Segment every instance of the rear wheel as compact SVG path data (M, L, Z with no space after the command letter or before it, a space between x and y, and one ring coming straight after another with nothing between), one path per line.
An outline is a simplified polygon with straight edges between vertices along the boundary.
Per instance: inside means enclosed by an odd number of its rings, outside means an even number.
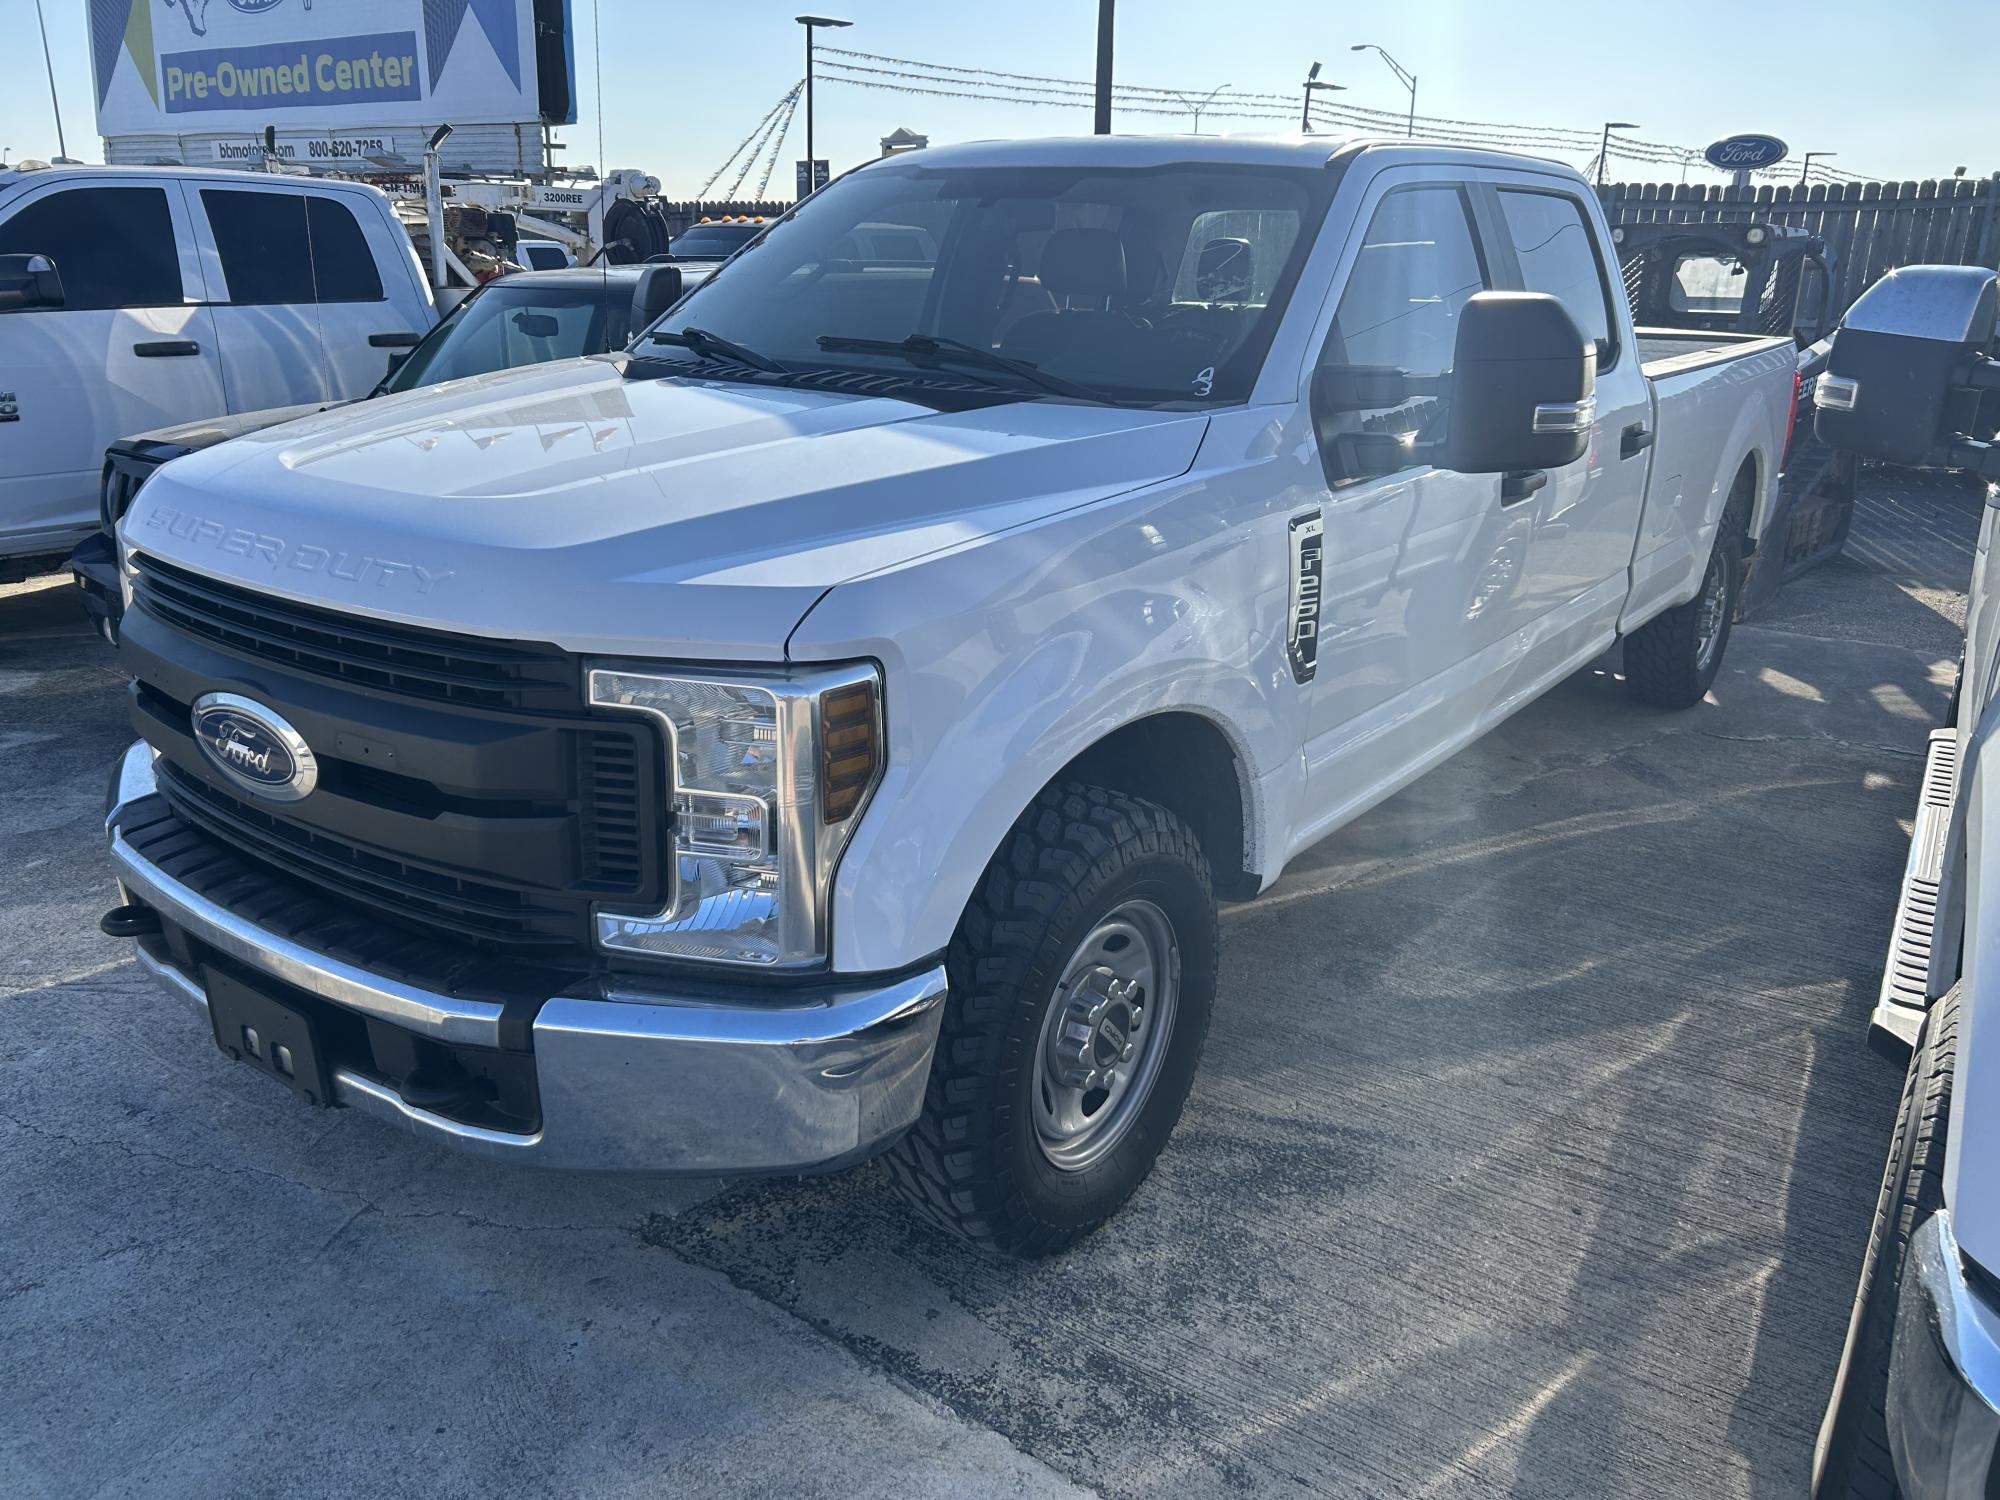
M1688 603L1666 611L1627 638L1624 649L1625 675L1631 690L1643 701L1663 708L1684 709L1701 701L1716 677L1731 632L1742 576L1742 536L1733 526L1726 525L1715 541L1699 594Z
M950 991L922 1116L886 1158L900 1190L927 1218L969 1239L1022 1257L1050 1254L1075 1242L1113 1214L1147 1175L1179 1117L1205 1040L1215 980L1216 917L1207 862L1189 827L1163 807L1102 788L1067 782L1047 789L1022 817L986 871L946 955Z
M1813 1495L1818 1500L1889 1500L1899 1493L1888 1442L1885 1409L1898 1294L1909 1242L1917 1229L1942 1207L1945 1145L1955 1068L1959 999L1956 988L1933 1006L1912 1056L1851 1319L1843 1374L1823 1423Z

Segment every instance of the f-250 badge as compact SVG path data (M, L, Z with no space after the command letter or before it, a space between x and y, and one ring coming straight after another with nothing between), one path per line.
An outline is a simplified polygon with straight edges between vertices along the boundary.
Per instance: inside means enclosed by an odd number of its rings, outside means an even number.
M1311 681L1316 671L1322 598L1323 514L1316 510L1291 518L1289 525L1291 572L1290 603L1287 648L1293 674L1300 685Z

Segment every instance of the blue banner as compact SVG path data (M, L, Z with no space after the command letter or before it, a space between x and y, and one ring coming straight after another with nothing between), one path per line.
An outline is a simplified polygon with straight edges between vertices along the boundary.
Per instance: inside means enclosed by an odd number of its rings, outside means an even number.
M419 49L414 31L320 39L302 43L277 44L164 54L159 58L162 105L168 113L310 107L421 99Z

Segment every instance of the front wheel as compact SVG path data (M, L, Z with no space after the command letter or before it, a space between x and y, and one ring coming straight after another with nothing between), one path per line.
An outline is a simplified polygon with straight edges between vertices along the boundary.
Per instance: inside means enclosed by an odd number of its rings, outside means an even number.
M1626 638L1624 649L1625 675L1632 692L1642 701L1662 708L1685 709L1701 701L1716 677L1731 632L1742 576L1742 537L1733 527L1726 527L1717 537L1698 595L1688 603L1666 611Z
M1205 1041L1216 977L1217 921L1208 865L1191 830L1168 809L1115 791L1068 782L1046 789L1020 819L983 876L946 954L950 991L922 1115L886 1158L897 1186L927 1218L966 1238L1021 1257L1048 1255L1077 1241L1116 1211L1146 1177L1181 1113Z

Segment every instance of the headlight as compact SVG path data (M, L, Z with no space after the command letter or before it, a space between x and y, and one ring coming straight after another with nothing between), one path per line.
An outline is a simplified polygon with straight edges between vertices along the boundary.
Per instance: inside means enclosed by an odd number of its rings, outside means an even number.
M647 714L660 725L669 749L674 884L665 908L655 913L600 911L595 918L599 946L614 952L763 967L817 963L827 952L827 911L833 871L880 773L883 759L880 682L872 666L844 666L764 673L723 671L671 676L617 667L593 668L588 675L593 705Z

